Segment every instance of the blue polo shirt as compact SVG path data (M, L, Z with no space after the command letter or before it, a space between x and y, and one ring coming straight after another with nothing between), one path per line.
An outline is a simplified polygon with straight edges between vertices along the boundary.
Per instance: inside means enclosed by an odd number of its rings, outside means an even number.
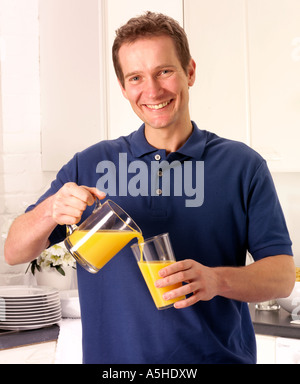
M193 122L193 132L185 144L176 152L167 155L165 151L154 148L145 140L144 125L128 136L109 141L103 141L75 155L73 159L60 170L50 188L36 204L54 193L69 181L82 185L102 187L108 194L107 198L114 200L132 217L141 229L145 238L167 232L169 233L177 260L193 259L209 267L228 266L236 267L245 265L246 254L248 250L255 260L279 254L292 254L291 243L281 207L265 160L257 153L242 143L221 138L212 133L201 130ZM237 301L218 296L209 301L201 301L186 309L177 310L173 308L160 311L156 308L137 265L129 244L121 251L94 276L78 266L77 268L83 332L83 363L256 363L255 337L247 303ZM50 237L51 245L65 238L65 226L57 226ZM92 207L88 207L81 220L91 214Z

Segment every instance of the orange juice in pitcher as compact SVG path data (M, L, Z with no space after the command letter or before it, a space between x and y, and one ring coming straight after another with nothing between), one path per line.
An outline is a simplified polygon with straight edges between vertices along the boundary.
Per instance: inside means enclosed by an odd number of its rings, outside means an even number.
M65 246L79 264L92 273L96 273L131 240L134 238L142 239L142 234L140 229L136 224L127 214L127 213L114 202L108 200L103 204L98 203L98 205L91 215L78 227L74 230L72 229L70 234L65 240Z

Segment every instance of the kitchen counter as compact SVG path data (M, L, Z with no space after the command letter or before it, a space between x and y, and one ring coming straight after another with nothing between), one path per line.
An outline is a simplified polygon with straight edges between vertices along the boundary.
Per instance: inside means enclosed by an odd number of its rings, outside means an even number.
M36 344L53 341L57 340L59 332L59 326L56 324L49 327L23 331L8 331L0 330L0 350L10 349L12 348L30 345Z
M250 312L254 328L256 334L297 339L300 339L300 324L291 324L292 318L290 314L282 308L277 311L264 311L255 309L255 304L249 304Z
M282 308L278 311L262 311L256 310L254 304L249 305L250 312L254 327L255 333L261 335L281 337L296 339L300 339L300 325L290 324L291 319L292 321L291 315ZM45 328L16 332L18 331L6 331L0 330L0 350L8 349L53 341L57 341L60 329L58 323L49 327Z
M82 364L82 354L81 341L82 337L81 328L81 320L78 318L63 318L57 324L44 328L22 331L0 331L0 364L70 364Z

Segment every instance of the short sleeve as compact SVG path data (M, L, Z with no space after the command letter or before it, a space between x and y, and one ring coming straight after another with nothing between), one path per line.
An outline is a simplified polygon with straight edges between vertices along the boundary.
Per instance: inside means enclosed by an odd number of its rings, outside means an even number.
M252 178L248 195L248 248L255 261L268 256L283 254L292 255L292 243L288 231L285 219L277 194L272 177L264 160Z

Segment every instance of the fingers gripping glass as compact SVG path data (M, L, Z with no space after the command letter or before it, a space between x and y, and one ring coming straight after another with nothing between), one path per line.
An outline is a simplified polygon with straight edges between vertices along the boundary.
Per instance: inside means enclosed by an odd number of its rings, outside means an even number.
M172 307L176 301L185 299L185 296L178 297L170 300L164 300L162 296L165 293L171 290L181 287L181 283L174 284L163 288L158 288L154 285L156 280L160 279L159 272L162 268L166 267L171 264L176 262L174 254L169 237L168 233L166 233L146 240L137 244L130 246L138 263L138 265L146 283L157 309L164 309Z

